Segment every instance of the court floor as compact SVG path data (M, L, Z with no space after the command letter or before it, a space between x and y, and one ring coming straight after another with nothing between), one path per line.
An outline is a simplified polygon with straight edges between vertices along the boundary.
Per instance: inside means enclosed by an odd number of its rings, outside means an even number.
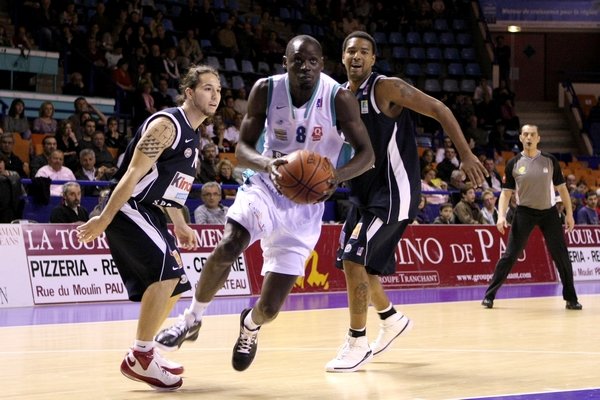
M600 399L600 282L580 282L576 285L584 310L565 311L558 284L506 285L500 291L493 310L483 309L479 303L485 287L397 290L389 292L393 302L414 321L413 330L398 339L389 351L377 356L361 370L350 374L324 373L324 365L335 355L348 327L345 293L291 295L278 319L261 329L257 356L252 366L245 372L235 372L231 366L231 353L239 328L239 312L257 300L253 297L217 298L208 310L198 341L185 343L179 351L164 355L185 365L183 388L175 392L156 392L145 384L128 380L119 373L119 365L133 338L138 305L126 302L44 306L0 309L0 337L4 345L0 351L0 399L11 399L311 399ZM371 311L367 328L370 338L377 336L378 318ZM190 299L183 299L177 304L174 316L188 305Z

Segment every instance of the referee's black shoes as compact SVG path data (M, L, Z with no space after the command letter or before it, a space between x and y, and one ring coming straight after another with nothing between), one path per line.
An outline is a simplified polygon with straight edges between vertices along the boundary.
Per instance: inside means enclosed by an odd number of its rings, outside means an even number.
M566 304L566 309L571 310L582 310L582 305L577 301L567 301Z
M493 308L493 300L488 298L484 298L481 303L481 305L489 309Z

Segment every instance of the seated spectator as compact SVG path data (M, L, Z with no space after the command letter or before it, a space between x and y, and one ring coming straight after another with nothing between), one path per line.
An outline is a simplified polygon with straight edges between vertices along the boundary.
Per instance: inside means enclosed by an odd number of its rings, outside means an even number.
M221 204L222 194L220 185L216 182L207 182L202 186L201 193L203 204L198 207L194 210L194 215L195 223L200 224L218 224L220 225L225 224L228 207Z
M234 101L234 106L233 106L236 112L242 115L242 117L246 115L247 111L248 102L247 97L247 93L246 88L242 87L238 89L237 94Z
M76 182L68 182L63 185L62 192L62 203L56 207L51 211L50 220L51 223L67 223L86 222L89 218L89 214L87 210L80 205L81 199L81 190L80 185Z
M156 91L152 92L152 95L154 99L154 106L157 110L161 110L167 108L174 107L176 106L175 99L170 95L169 90L168 82L166 78L160 78L158 82L158 87Z
M91 149L82 149L79 155L80 163L81 167L75 172L76 179L82 181L105 181L109 180L106 174L107 168L103 166L96 168L96 157L94 151ZM103 187L85 185L82 189L84 196L98 196Z
M230 126L225 129L223 136L228 148L227 152L234 152L237 144L239 140L240 131L243 118L241 114L237 113L234 118L234 123Z
M115 117L109 117L106 129L105 140L106 146L112 148L118 149L118 155L124 153L128 143L127 139L124 134L119 131L119 120Z
M431 223L429 216L426 209L427 203L426 197L423 195L420 196L420 201L418 207L418 211L416 216L412 223L413 224L427 224Z
M221 107L219 112L226 127L233 125L236 114L238 114L234 108L234 101L235 101L233 96L229 95L229 96L224 97L223 103Z
M22 99L16 98L11 103L8 113L4 118L2 127L4 132L9 133L19 133L23 139L29 139L31 136L31 131L28 119L25 115L25 105Z
M93 138L93 145L92 149L95 154L96 162L95 166L98 168L105 167L104 174L109 180L116 173L117 169L116 165L116 161L112 155L108 150L105 144L105 134L100 131L95 131Z
M486 158L483 164L485 168L488 172L488 175L483 182L482 186L483 190L490 189L494 192L498 192L501 191L502 182L502 178L496 168L494 160L490 158Z
M454 208L454 212L456 220L456 223L467 224L484 224L486 223L483 217L483 213L479 207L475 202L476 195L472 184L468 182L461 192L462 199Z
M496 199L495 195L493 191L489 189L484 190L481 196L482 201L482 205L481 211L483 215L484 220L486 224L495 225L497 221L498 217L498 211L496 207L495 208Z
M217 176L217 181L221 184L234 185L238 185L240 184L233 176L234 165L227 159L223 159L218 162L216 166ZM235 198L237 189L223 189L224 198L231 199Z
M464 172L459 169L455 169L457 170L452 171L450 182L448 182L448 189L451 193L450 195L451 203L454 205L458 204L462 197L460 193L463 188L465 187L466 183L466 176Z
M472 97L475 104L480 104L484 99L486 95L491 99L493 95L493 91L492 87L488 83L487 78L481 78L478 86L476 87Z
M443 160L436 165L437 175L439 178L446 182L450 182L451 175L454 170L458 169L458 166L455 165L454 160L456 157L456 150L452 147L445 147L445 156Z
M64 159L63 151L56 150L51 153L49 164L39 169L35 176L36 177L45 177L49 178L53 181L58 180L64 180L75 181L76 179L72 171L63 165ZM62 196L62 184L51 184L50 189L50 196Z
M79 72L74 72L69 75L69 79L67 83L63 87L63 94L68 95L82 96L88 94L84 83L82 74Z
M88 119L92 118L96 123L98 125L104 127L107 123L107 117L96 107L92 104L87 102L87 100L83 97L79 97L74 100L74 113L68 118L72 125L71 126L73 130L78 135L81 127L80 125ZM85 113L89 114L89 117L83 118Z
M0 153L0 223L9 223L16 219L20 219L22 214L23 202L21 198L24 192L23 188L20 182L20 177L17 172L9 170L6 167L8 163L8 159L4 154Z
M573 174L569 174L565 177L566 183L567 188L570 194L576 191L577 189L577 179L575 175Z
M43 138L42 142L43 150L42 154L35 156L30 162L30 176L35 176L38 170L43 166L48 165L50 157L52 152L57 149L57 142L55 137L48 135Z
M5 170L15 171L22 178L26 178L28 175L29 165L21 160L13 151L15 141L12 133L3 133L0 137L0 154L4 155L8 161L5 166Z
M432 149L426 148L423 152L420 158L420 171L422 171L427 167L433 167L434 157L435 159L434 153Z
M217 154L217 147L214 143L209 143L204 146L202 150L202 159L200 163L196 178L196 183L205 183L212 182L217 180L217 176L216 167L218 161Z
M166 79L170 88L178 88L180 79L181 78L179 69L177 61L177 51L175 47L169 47L166 52L162 60L163 66L160 76Z
M514 191L510 198L508 210L506 216L506 220L508 224L511 224L513 218L516 211L517 205L515 192Z
M195 37L194 29L190 29L192 28L186 30L185 36L179 40L178 46L179 54L178 63L182 70L187 70L191 64L198 64L202 62L204 58L204 55L198 41Z
M483 129L478 125L478 117L474 114L467 118L467 126L464 130L465 137L470 144L472 144L472 148L477 149L483 149L488 144L489 140L489 133Z
M576 224L581 225L598 225L599 223L598 215L596 209L598 201L597 195L595 191L591 190L585 194L585 205L578 210L576 214Z
M443 145L438 148L437 148L435 156L435 162L436 164L442 162L445 157L445 152L446 148L452 148L456 151L453 144L451 139L447 136L444 136L443 141ZM455 155L455 157L452 161L454 165L458 168L460 164L460 163L457 157Z
M143 81L139 86L138 91L133 96L133 105L134 115L133 126L137 127L141 126L146 119L157 111L154 104L154 98L152 95L153 86L151 81Z
M64 163L69 169L76 170L78 167L78 153L80 149L78 139L74 130L73 131L73 126L70 120L66 119L61 121L58 126L56 137L57 145L57 149L63 151Z
M506 128L507 131L519 131L521 125L519 117L516 115L514 107L512 100L507 98L500 106L500 111L501 121L502 125Z
M52 102L48 101L44 101L40 106L39 110L39 114L38 118L34 119L33 123L33 127L32 131L35 133L50 134L55 135L57 128L57 120L53 118L55 110Z
M436 177L436 170L431 167L426 167L424 171L422 171L421 190L425 192L430 191L436 191L447 190L447 183L437 178ZM448 195L442 194L426 194L426 200L428 204L439 204L448 202Z
M453 207L451 203L442 203L439 208L439 215L434 219L433 224L454 224L455 220L453 211Z

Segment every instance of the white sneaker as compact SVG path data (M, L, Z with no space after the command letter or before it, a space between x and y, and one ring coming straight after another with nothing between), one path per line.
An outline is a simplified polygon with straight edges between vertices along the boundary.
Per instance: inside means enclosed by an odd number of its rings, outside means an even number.
M174 390L180 387L183 382L181 377L172 374L161 367L154 356L154 351L142 352L130 350L121 364L120 369L123 375L130 379L143 382L158 390Z
M154 350L154 360L165 370L175 375L179 375L183 374L184 370L184 366L178 363L167 359L155 349Z
M367 336L355 338L348 335L346 338L345 342L340 349L336 357L327 363L325 368L327 372L353 372L372 359L373 353L369 346Z
M387 349L394 340L402 334L408 331L412 326L412 322L408 317L396 313L381 322L378 336L376 340L370 344L373 351L373 355L378 355Z

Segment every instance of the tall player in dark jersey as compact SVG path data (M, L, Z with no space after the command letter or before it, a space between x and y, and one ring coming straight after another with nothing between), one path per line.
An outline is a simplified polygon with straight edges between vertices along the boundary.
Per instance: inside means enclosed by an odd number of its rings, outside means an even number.
M457 121L449 109L441 102L429 96L398 78L382 76L371 71L375 62L376 44L373 38L365 32L357 31L347 36L343 44L342 61L346 68L348 80L347 87L357 96L362 119L367 128L376 157L375 168L350 181L350 199L352 205L342 230L338 255L338 267L343 268L346 278L350 316L350 328L344 344L336 356L326 366L327 372L352 372L386 349L394 339L403 333L409 326L409 319L396 311L382 287L379 276L393 274L395 270L394 251L406 227L416 215L420 194L420 173L414 126L410 114L411 110L431 117L438 121L454 143L462 161L461 167L472 182L481 184L487 171L471 152ZM366 334L367 310L370 301L381 317L381 328L377 339L369 346Z
M218 71L206 66L191 67L181 82L182 105L155 113L144 122L127 148L123 162L116 176L119 181L101 215L78 227L78 237L81 242L92 241L106 231L111 253L132 301L141 301L141 308L134 345L121 364L121 372L130 379L142 381L159 390L174 390L182 385L182 366L164 359L154 348L153 338L167 317L180 295L191 288L181 262L181 258L173 237L168 231L165 215L161 207L168 213L174 225L174 232L182 247L191 249L197 247L197 240L194 232L185 222L181 209L189 193L199 160L198 155L200 135L197 129L204 120L216 112L221 96L221 88Z

